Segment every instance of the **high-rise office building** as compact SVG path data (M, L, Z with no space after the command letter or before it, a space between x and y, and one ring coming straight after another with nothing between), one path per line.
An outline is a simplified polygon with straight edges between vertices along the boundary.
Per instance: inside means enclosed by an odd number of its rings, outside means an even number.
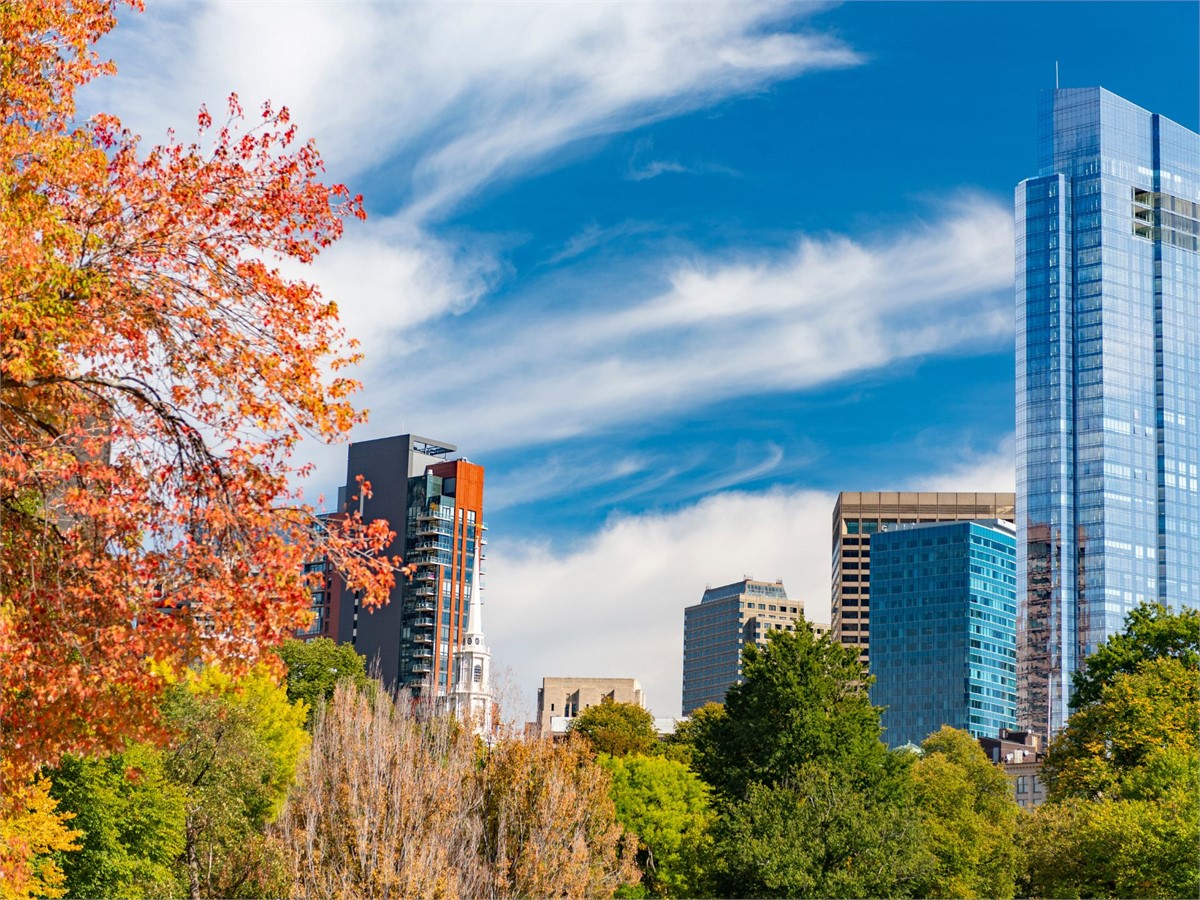
M897 525L970 519L1014 519L1015 497L1014 493L936 492L841 492L833 511L831 615L834 639L846 646L856 647L864 664L869 665L871 610L870 603L870 536L883 528Z
M789 600L782 582L762 582L748 578L728 585L706 589L699 604L684 609L684 642L682 714L686 716L699 707L711 702L723 703L728 687L742 680L742 649L748 643L765 644L767 635L771 630L790 631L806 626L802 601ZM828 632L828 624L808 623L819 636Z
M1018 567L1022 584L1018 622L1020 725L1044 733L1060 728L1068 716L1071 676L1104 638L1120 630L1127 613L1140 602L1159 600L1175 607L1200 605L1200 136L1100 88L1052 90L1041 97L1039 174L1016 187L1016 251Z
M399 573L388 604L371 610L361 608L357 597L343 590L336 617L335 640L351 644L373 664L378 664L383 682L390 688L408 688L416 696L447 697L451 690L456 656L461 650L470 607L479 595L486 525L482 520L484 469L464 459L449 459L456 446L409 434L350 444L346 486L340 490L339 505L361 510L365 522L385 518L397 536L385 553L399 556L414 569L410 579ZM370 483L371 497L362 497L357 487L359 476Z
M1016 727L1016 581L1015 526L1004 520L895 525L870 536L872 622L871 671L876 680L870 689L871 702L883 707L884 740L893 746L920 742L944 725L966 730L979 739Z

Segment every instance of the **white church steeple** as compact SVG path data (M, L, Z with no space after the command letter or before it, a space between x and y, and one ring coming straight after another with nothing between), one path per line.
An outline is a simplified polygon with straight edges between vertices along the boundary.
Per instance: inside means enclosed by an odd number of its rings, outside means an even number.
M450 705L454 714L465 721L469 719L475 732L487 738L493 733L493 704L490 677L491 658L482 627L482 590L480 582L480 556L477 548L475 557L473 595L469 601L467 626L462 635L456 658L456 669Z

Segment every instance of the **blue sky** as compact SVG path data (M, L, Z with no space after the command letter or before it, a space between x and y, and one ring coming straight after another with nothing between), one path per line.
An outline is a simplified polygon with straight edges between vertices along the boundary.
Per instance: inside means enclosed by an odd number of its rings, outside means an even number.
M830 514L837 490L894 489L1004 490L1013 488L1012 187L1037 171L1037 92L1053 87L1056 60L1063 87L1099 85L1197 129L1197 3L472 4L152 3L105 42L121 73L88 89L84 104L116 113L151 142L235 89L249 108L265 98L287 106L325 153L329 177L365 194L370 217L304 275L320 283L368 354L359 374L372 418L356 440L410 431L451 442L486 469L490 532L486 619L494 656L511 670L514 709L524 709L543 675L638 676L657 714L678 713L682 612L706 587L743 577L780 578L816 620L828 620ZM318 469L310 490L331 494L343 473L344 448L306 447Z

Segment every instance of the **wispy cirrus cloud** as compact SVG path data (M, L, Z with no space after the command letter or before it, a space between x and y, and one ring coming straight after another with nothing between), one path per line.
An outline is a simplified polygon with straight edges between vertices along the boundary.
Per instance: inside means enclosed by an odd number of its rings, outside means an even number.
M234 89L250 104L266 98L291 106L296 121L317 138L332 171L339 180L385 170L411 222L437 218L497 179L510 178L562 148L584 139L606 136L733 97L808 71L856 66L863 60L854 49L802 21L818 4L769 0L759 3L457 3L452 6L418 3L309 3L288 5L245 1L154 5L144 16L127 16L104 48L116 58L122 74L89 90L97 105L123 115L138 130L157 140L169 125L188 125L200 103L218 104Z
M791 251L662 260L656 277L644 261L631 283L615 284L593 272L580 272L568 308L529 318L519 304L454 334L453 344L429 347L430 359L453 351L456 362L417 378L417 403L406 397L405 408L435 429L451 430L473 447L511 446L530 433L544 440L565 439L625 423L654 420L732 397L812 387L916 357L1000 346L1012 337L1011 211L994 201L975 195L944 205L941 216L858 241L839 235L800 237ZM572 295L570 284L558 289Z
M855 66L863 60L853 48L812 26L805 17L823 4L768 0L762 3L711 2L700 5L631 3L299 3L211 0L206 2L152 4L143 15L128 13L100 48L118 63L119 76L96 81L82 93L82 109L112 111L153 144L173 126L186 139L201 103L217 111L233 90L250 110L265 98L289 106L303 136L317 139L331 180L372 186L368 199L383 215L373 215L304 273L338 303L349 333L363 340L369 364L362 377L370 384L378 364L405 356L425 340L411 326L469 310L506 273L502 255L489 235L445 232L439 221L496 183L547 166L563 149L741 95L808 71ZM549 265L566 262L605 236L584 234Z

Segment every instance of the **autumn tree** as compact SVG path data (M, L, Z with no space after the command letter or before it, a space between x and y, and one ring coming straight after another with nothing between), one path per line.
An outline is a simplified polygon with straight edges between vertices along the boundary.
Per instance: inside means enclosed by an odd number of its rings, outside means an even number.
M633 753L650 754L658 748L658 736L651 713L639 704L619 702L607 697L600 703L587 708L571 720L567 731L581 736L599 753L621 756Z
M639 874L634 861L634 842L626 840L610 795L610 775L593 761L591 749L580 739L564 742L508 740L499 742L489 750L481 777L483 819L482 856L489 869L494 896L515 898L553 896L580 897L611 896L620 886L636 882Z
M66 895L65 878L56 858L56 854L76 847L80 832L69 825L73 815L68 811L58 809L58 802L50 793L50 781L41 777L27 790L22 792L19 803L9 803L0 812L0 900L22 900L33 897L57 898Z
M112 69L92 48L117 23L112 0L25 0L0 3L0 517L0 795L17 806L35 771L64 754L120 751L129 737L155 736L159 700L172 675L196 660L246 670L305 619L311 598L300 564L317 556L332 560L371 605L386 598L395 561L373 555L391 540L386 523L317 519L291 486L292 454L303 435L337 441L362 417L347 401L356 384L341 373L358 357L338 326L337 307L310 284L284 275L280 264L307 263L341 234L344 218L363 216L361 199L322 181L323 166L314 144L300 142L287 110L266 104L248 116L234 95L217 118L201 108L194 137L147 148L112 116L76 117L75 89Z
M396 699L383 690L360 692L349 682L341 682L315 722L311 755L274 831L292 860L296 895L344 898L367 896L460 897L603 896L638 877L631 853L622 854L624 831L617 822L606 772L593 762L590 750L578 738L561 745L502 738L489 748L453 719Z
M480 804L474 785L476 749L474 739L451 719L424 719L385 691L363 692L344 680L314 721L312 750L288 799L275 833L291 859L296 895L337 898L370 897L485 896L488 878L478 863L476 847L481 835Z

